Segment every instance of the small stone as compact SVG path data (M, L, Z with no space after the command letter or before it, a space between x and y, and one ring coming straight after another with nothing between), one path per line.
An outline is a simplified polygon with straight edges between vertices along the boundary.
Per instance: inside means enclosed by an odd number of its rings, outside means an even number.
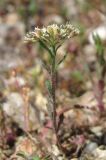
M90 129L92 132L93 133L97 136L99 137L102 136L102 127L101 126L98 126L94 127L90 128Z
M94 157L98 160L106 160L106 150L102 150L99 148L97 148L97 149L93 151L93 153Z
M89 142L91 143L88 143L84 149L83 153L84 152L85 153L92 154L94 150L98 147L97 143L93 142Z

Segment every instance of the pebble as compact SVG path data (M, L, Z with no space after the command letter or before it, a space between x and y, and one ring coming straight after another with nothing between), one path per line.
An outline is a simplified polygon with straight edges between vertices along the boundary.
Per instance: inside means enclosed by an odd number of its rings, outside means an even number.
M90 128L90 129L92 132L93 133L97 136L99 137L102 136L102 127L101 126L98 126L94 127Z
M103 150L99 148L97 148L93 153L94 157L98 160L106 160L106 150Z
M83 153L85 153L92 154L94 150L98 147L97 143L93 142L89 142L91 143L88 143L84 149Z

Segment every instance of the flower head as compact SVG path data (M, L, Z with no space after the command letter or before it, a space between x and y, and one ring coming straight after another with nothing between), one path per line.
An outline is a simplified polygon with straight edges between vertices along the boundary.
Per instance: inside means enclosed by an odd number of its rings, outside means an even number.
M71 24L69 23L64 24L66 25L61 25L53 24L46 27L40 28L42 29L38 28L34 28L36 29L32 32L30 32L26 35L25 40L27 42L42 42L49 46L55 46L60 44L61 45L65 40L75 36L79 34L79 29L75 27Z

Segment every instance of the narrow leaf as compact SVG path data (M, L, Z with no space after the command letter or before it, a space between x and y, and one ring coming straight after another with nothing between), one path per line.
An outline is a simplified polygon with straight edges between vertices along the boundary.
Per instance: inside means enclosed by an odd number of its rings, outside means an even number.
M42 61L42 66L46 69L49 74L51 73L50 68L43 59Z
M39 40L40 45L49 52L50 56L53 57L53 56L52 52L42 40Z
M67 52L63 57L57 64L56 67L56 71L58 67L66 58L67 56Z
M50 80L46 80L46 86L50 94L52 93L52 86Z
M95 48L96 46L98 60L101 65L104 65L105 64L104 53L104 47L102 42L98 34L94 35L93 34L93 38L95 43Z

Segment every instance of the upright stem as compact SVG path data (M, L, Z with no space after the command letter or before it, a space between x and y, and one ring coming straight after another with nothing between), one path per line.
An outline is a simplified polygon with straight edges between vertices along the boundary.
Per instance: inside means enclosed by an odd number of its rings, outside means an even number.
M56 64L56 53L52 61L52 69L51 76L52 90L52 94L53 108L53 112L52 116L53 124L54 131L56 138L58 146L63 153L64 153L64 149L61 144L60 141L59 136L58 138L57 127L57 120L56 105L56 68L55 70L56 66L55 68Z
M53 107L53 115L52 119L53 117L53 122L55 133L57 132L57 128L56 117L57 116L56 113L56 92L55 94L56 90L56 77L55 64L55 58L54 56L52 63L52 71L51 75L52 89L52 93Z

